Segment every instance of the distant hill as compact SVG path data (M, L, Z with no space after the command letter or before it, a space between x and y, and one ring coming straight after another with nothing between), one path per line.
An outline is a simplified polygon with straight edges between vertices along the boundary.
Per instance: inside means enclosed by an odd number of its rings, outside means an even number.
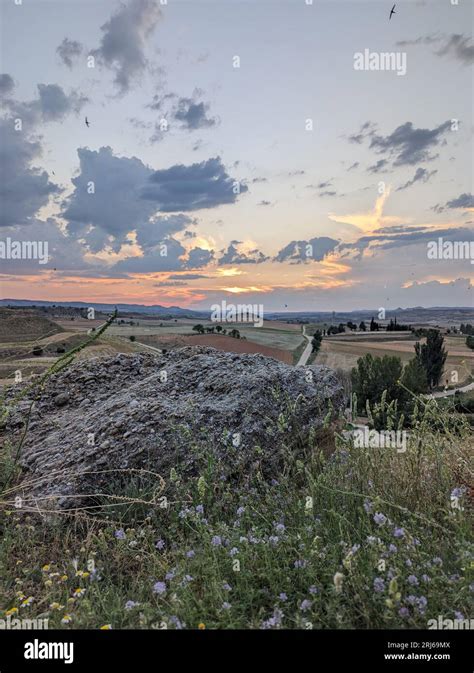
M1 299L0 306L25 307L31 308L36 307L72 307L86 310L91 307L98 311L106 313L112 313L116 307L119 312L165 316L202 318L209 315L209 311L195 311L175 306L167 307L160 305L154 305L148 306L140 304L115 304L76 301L56 302L36 300Z
M47 318L38 315L33 312L23 311L21 313L3 308L0 308L0 342L17 342L32 341L54 334L59 333L64 331L61 327Z

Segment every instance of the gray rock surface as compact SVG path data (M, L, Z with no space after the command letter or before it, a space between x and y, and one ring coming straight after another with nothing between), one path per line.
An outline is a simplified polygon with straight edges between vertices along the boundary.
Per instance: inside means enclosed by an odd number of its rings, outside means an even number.
M176 349L162 355L142 354L124 355L79 361L49 379L34 406L21 456L25 476L20 494L28 501L51 496L57 507L75 507L83 496L105 489L110 476L99 472L108 469L139 468L150 469L168 479L172 466L181 474L196 474L202 463L202 452L211 452L226 469L226 478L235 479L258 466L265 478L278 477L283 450L297 451L311 430L321 426L331 406L338 412L345 405L343 388L334 371L321 366L295 368L259 354L236 354L198 346ZM30 400L23 400L19 409L12 412L5 431L20 434Z

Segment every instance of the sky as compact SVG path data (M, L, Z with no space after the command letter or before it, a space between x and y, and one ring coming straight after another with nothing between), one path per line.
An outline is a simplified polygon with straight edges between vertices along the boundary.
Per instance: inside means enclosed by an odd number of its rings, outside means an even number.
M262 304L265 311L328 311L419 306L473 306L471 259L431 259L427 252L430 242L440 239L448 244L473 241L473 4L465 0L414 0L396 3L395 13L389 18L392 1L286 0L60 0L1 0L0 102L0 135L0 241L48 242L49 260L43 265L36 259L0 259L0 296L4 298L151 304L206 309L217 302Z

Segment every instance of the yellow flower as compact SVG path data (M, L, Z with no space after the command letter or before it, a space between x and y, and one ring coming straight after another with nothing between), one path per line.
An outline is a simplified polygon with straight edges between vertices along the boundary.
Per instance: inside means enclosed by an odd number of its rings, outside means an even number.
M19 600L24 600L22 599L26 598L25 594L22 593L24 592L18 591L17 590L16 595Z
M17 614L18 612L18 608L16 607L14 607L6 611L6 616L11 616L9 615Z
M66 624L70 623L72 620L72 619L71 615L67 614L64 614L63 618L61 619L61 623Z
M50 570L50 566L51 565L47 564L43 566L42 569L43 572L48 572Z
M62 581L67 581L68 579L68 575L65 574L61 576L60 579Z
M88 571L84 571L82 575L83 578L86 579L90 576L90 573Z
M198 624L198 629L200 630L204 630L206 627L206 625L202 622Z
M112 628L111 624L105 624L100 627L100 630L111 630Z
M63 608L64 606L58 603L58 602L54 602L49 605L50 609L54 609L59 610Z
M73 591L74 596L79 597L83 596L86 590L82 588L78 588Z
M30 605L35 600L34 597L30 596L29 597L23 600L20 606L21 607L26 607Z
M51 579L46 579L48 580L45 580L44 584L49 587L52 586L53 583Z
M68 603L71 604L75 602L75 598L73 597L69 597L67 600Z

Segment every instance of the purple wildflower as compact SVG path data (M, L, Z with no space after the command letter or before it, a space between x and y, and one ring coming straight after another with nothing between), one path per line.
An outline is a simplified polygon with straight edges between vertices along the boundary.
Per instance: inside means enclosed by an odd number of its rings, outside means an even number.
M159 549L160 550L164 549L165 545L165 542L161 539L159 539L155 544L155 548Z
M126 610L131 610L134 608L139 606L140 605L139 603L132 600L130 600L126 602L124 607L125 607Z
M376 524L380 526L384 525L386 523L387 519L387 517L382 513L378 512L374 515L373 519Z
M310 600L306 599L302 601L300 605L300 609L302 612L306 612L307 611L311 608L312 604L312 603Z
M211 544L214 546L219 546L222 544L222 540L220 536L216 535L214 536L213 536L211 540Z
M409 584L416 586L420 583L415 575L409 575L407 579Z
M408 608L404 607L401 607L398 612L398 613L402 618L406 618L409 616L409 612Z
M223 602L221 608L223 610L229 610L231 608L231 604L227 602Z
M393 534L395 538L400 538L404 537L405 533L404 529L402 528L397 528L397 526L394 530Z
M283 602L286 602L288 599L287 594L283 592L279 594L279 600Z
M125 539L126 537L126 535L123 529L122 528L117 530L116 530L114 534L116 539Z
M382 578L378 577L377 576L374 580L373 585L374 587L374 591L379 592L379 593L384 591L385 589L385 582Z
M154 593L156 593L160 595L166 593L167 589L166 584L167 583L159 581L154 584L153 589Z

